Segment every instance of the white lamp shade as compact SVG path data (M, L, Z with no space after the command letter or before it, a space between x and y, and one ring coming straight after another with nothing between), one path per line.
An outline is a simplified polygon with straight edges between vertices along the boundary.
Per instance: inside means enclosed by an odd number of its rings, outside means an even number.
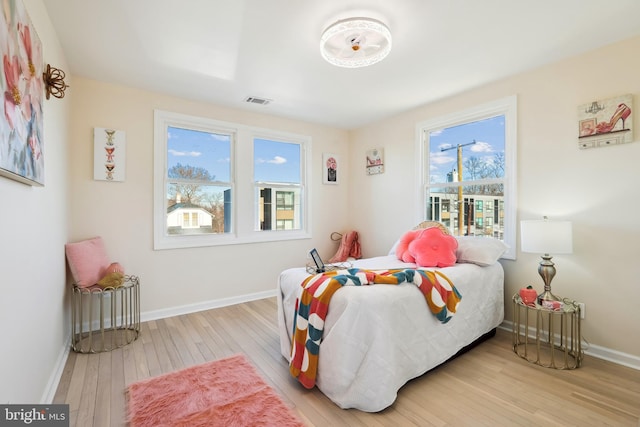
M572 221L529 220L521 221L521 250L524 252L550 254L557 254L572 253Z

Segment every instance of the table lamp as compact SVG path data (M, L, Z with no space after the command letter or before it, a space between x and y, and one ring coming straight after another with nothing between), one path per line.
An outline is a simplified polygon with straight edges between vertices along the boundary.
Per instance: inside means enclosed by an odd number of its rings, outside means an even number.
M558 301L558 298L552 294L550 285L552 280L556 273L556 269L554 264L551 259L550 253L559 254L572 253L572 223L569 221L551 221L545 216L543 220L527 220L521 221L521 248L522 252L533 253L540 253L543 260L539 263L538 272L544 281L544 290L537 298L538 304L545 300Z

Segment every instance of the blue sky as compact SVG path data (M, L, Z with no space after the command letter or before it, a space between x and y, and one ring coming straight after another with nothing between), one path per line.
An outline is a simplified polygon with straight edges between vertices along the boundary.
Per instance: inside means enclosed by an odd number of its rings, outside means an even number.
M254 181L274 182L300 183L300 145L298 144L279 142L261 139L254 140Z
M169 127L167 143L168 157L167 155L169 169L179 163L196 167L201 167L207 170L216 181L230 181L230 139L228 135L222 135L183 129L181 128Z
M489 162L493 161L495 154L500 152L504 153L505 146L504 115L444 129L430 133L430 166L431 182L446 182L446 174L457 168L457 149L455 148L442 152L442 148L456 147L476 141L476 144L462 147L463 165L471 155Z
M476 140L475 144L463 147L463 163L472 155L488 162L492 161L496 153L500 152L504 153L505 142L504 127L504 115L444 129L430 134L430 166L431 182L446 182L446 174L457 168L457 149L442 151L442 148L455 147L459 144L466 144ZM218 181L230 182L230 136L169 127L168 150L168 167L170 168L178 163L205 168ZM265 182L282 182L293 183L300 182L300 145L262 139L254 139L254 180Z
M218 181L230 182L230 156L231 145L229 136L189 130L169 126L169 132L167 144L168 156L168 169L179 163L192 166L205 168ZM254 179L258 181L279 182L300 182L300 145L266 140L257 138L254 143Z

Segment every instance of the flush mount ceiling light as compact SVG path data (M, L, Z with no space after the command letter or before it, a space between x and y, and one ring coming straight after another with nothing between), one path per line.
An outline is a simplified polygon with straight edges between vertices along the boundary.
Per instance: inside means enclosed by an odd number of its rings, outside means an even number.
M390 52L392 45L391 33L386 25L377 20L369 18L348 18L334 23L323 32L320 43L320 48L323 58L333 65L349 68L357 68L372 65L384 59Z

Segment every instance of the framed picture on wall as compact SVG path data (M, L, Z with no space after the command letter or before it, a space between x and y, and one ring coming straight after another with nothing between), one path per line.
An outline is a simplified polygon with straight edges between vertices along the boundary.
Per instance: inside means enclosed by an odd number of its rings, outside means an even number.
M333 184L335 185L339 183L340 171L339 167L340 163L338 155L327 153L323 153L323 184Z
M94 180L112 181L125 181L126 157L126 136L124 131L102 128L94 128Z
M376 148L367 150L366 155L366 171L367 175L380 174L384 172L384 153L382 148Z
M634 141L633 130L633 118L632 114L633 106L633 96L628 94L612 98L596 100L578 107L578 144L580 149L594 148L633 142Z
M42 105L44 92L43 73L44 64L41 43L21 0L10 0L5 2L4 13L0 19L4 21L0 51L4 63L3 76L4 101L0 104L0 175L4 176L29 185L44 186L44 168L43 111Z

